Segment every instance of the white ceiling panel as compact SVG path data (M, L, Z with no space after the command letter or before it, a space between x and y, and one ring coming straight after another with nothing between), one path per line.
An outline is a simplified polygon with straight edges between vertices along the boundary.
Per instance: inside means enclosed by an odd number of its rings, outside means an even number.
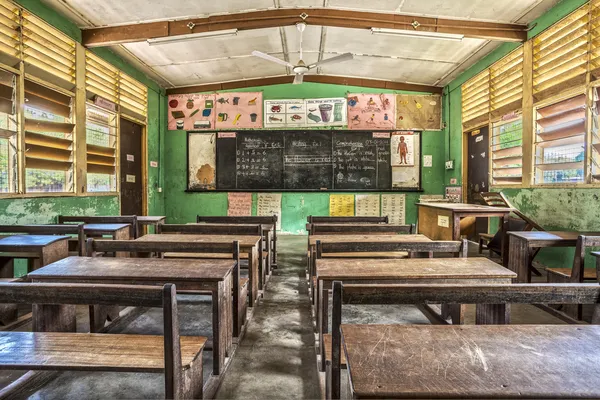
M361 0L328 0L329 7L334 8L344 8L368 11L389 12L395 12L405 0L371 0L367 1Z
M321 30L321 26L313 26L307 25L303 34L303 44L302 46L304 51L313 51L318 52L320 44ZM284 29L287 40L288 52L295 52L299 51L299 46L300 34L295 26L286 26Z
M327 0L279 0L278 2L280 8L323 8L327 2Z

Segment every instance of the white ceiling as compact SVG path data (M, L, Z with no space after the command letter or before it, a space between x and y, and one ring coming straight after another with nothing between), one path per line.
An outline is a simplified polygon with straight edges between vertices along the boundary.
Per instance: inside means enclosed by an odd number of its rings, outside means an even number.
M529 23L551 7L559 0L285 0L221 0L217 1L197 0L41 0L75 21L81 27L104 26L204 16L262 9L324 7L370 11L507 22ZM313 73L384 80L441 86L446 84L501 43L477 39L464 39L461 43L442 40L371 35L370 31L344 28L308 26L303 39L304 61L308 64L346 52L354 53L355 60L342 63L323 66ZM141 67L152 77L165 87L186 86L285 75L290 73L286 67L251 56L251 51L255 49L296 64L299 57L298 33L294 26L237 32L237 36L200 39L188 42L150 46L145 42L114 46L115 50Z

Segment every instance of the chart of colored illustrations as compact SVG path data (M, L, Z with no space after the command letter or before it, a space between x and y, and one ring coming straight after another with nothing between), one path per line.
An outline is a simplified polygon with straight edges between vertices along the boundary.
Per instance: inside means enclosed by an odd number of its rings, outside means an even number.
M396 106L395 95L391 94L348 94L347 100L348 114L348 128L352 130L377 130L394 129L396 120L395 111Z
M346 126L347 122L347 117L346 100L343 98L332 98L330 99L309 99L301 100L297 99L277 100L266 100L264 109L265 115L265 128L300 127Z
M192 130L215 129L215 104L216 94L182 94L180 95L170 95L168 101L168 130Z

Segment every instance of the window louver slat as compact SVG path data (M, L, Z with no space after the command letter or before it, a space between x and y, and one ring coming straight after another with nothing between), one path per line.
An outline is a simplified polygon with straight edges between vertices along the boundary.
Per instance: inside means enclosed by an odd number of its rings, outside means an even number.
M490 67L490 100L491 116L494 118L521 109L522 105L523 79L523 48L521 47Z
M121 111L127 114L131 114L135 117L145 119L147 115L147 88L132 78L121 72L119 83L119 102L121 106Z
M489 119L489 101L490 97L489 80L489 70L485 70L484 72L474 77L462 85L462 118L463 128L467 129L475 127L484 123Z
M20 10L17 6L10 2L5 0L0 0L0 54L0 62L8 64L12 66L16 65L21 59L20 32Z
M86 51L86 90L92 94L100 96L114 103L118 103L118 95L119 71L109 64L104 62L98 57L89 51Z
M492 181L495 185L518 184L522 183L522 165L523 161L522 136L522 119L520 118L510 121L501 121L493 124L492 128L491 145L492 171Z

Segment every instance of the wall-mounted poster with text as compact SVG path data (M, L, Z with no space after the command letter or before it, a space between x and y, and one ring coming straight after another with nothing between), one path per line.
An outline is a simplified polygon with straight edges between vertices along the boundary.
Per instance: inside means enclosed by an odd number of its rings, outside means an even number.
M263 128L263 105L262 92L238 92L236 93L216 93L216 120L215 125L217 129L240 129Z
M265 100L264 105L264 124L265 128L294 127L301 127L306 126L306 110L305 101L301 99L290 99L288 100Z
M307 113L306 126L345 126L347 123L347 114L346 99L342 98L330 98L328 99L309 99L305 100Z
M192 130L215 129L215 94L177 94L168 96L168 130Z
M347 101L348 123L348 128L355 130L379 130L394 129L396 120L395 111L396 106L395 95L391 94L348 94Z

